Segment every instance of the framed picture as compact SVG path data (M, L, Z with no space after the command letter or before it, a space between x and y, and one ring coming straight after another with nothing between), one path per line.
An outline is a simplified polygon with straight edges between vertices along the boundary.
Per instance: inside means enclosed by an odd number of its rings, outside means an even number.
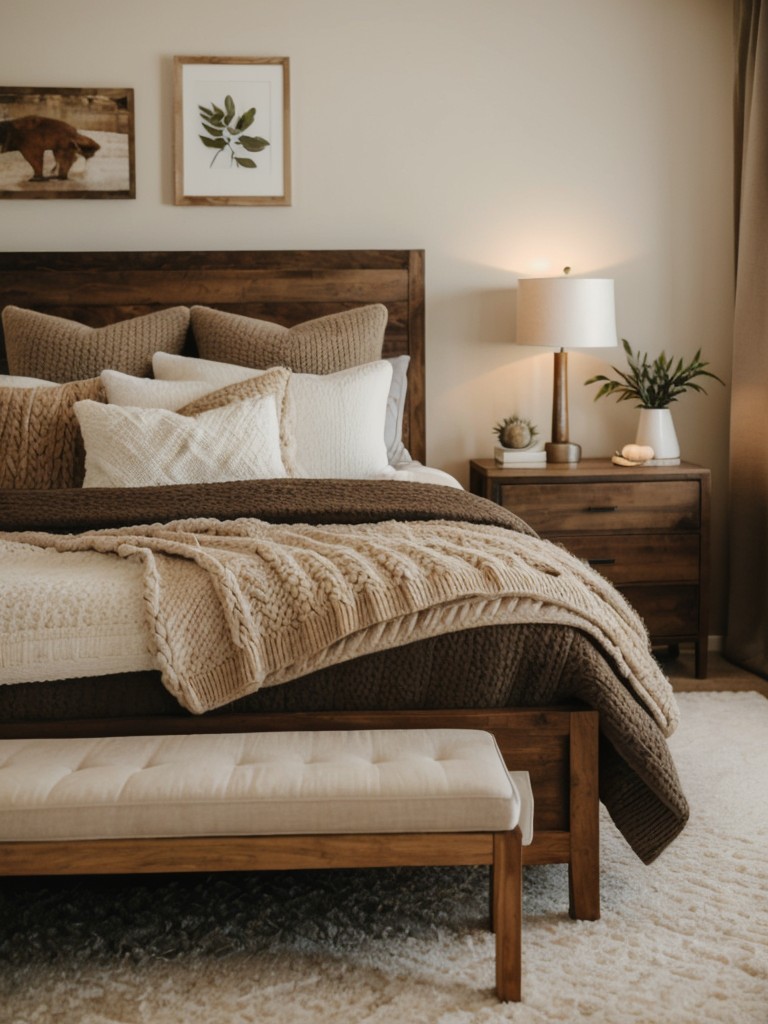
M174 144L175 200L176 205L290 205L289 58L175 57L175 121Z
M133 90L109 88L45 88L0 86L0 199L94 199L135 198L135 150Z

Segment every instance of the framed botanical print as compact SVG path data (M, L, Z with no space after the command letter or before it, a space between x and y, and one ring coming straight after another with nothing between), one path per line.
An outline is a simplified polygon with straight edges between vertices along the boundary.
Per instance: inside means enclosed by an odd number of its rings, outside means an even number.
M175 203L179 205L290 205L290 95L288 58L174 57L175 105L174 147Z

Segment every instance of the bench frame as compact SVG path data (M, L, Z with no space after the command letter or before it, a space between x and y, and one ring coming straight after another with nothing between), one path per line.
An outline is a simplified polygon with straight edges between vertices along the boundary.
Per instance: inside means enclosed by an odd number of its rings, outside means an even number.
M509 770L529 771L536 811L533 841L523 848L523 865L568 863L570 917L582 920L600 919L599 740L599 713L582 705L568 707L374 711L320 711L253 714L218 713L201 716L169 716L0 723L0 737L104 736L204 732L257 732L297 730L415 728L477 728L493 733Z
M253 871L408 866L491 865L491 925L495 932L496 954L496 990L500 1001L521 1000L522 937L522 852L520 828L499 832L470 832L198 837L0 842L0 875L8 876L180 872Z

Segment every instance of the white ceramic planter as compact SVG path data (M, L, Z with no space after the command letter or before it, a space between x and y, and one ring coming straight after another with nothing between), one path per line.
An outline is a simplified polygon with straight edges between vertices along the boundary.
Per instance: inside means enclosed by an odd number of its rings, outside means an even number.
M680 450L671 411L666 409L641 409L639 417L636 439L636 444L650 446L654 452L654 461L679 462L680 458Z

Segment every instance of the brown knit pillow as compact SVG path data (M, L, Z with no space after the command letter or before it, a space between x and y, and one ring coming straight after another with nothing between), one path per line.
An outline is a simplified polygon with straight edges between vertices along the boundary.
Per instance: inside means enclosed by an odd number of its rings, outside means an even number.
M84 477L84 446L79 426L73 410L74 403L84 398L106 403L106 392L99 377L87 380L72 382L56 387L24 388L0 388L0 488L40 490L58 488L81 487Z
M188 307L174 307L99 328L93 328L74 321L13 306L5 306L2 314L9 373L60 382L76 381L94 377L106 368L116 369L135 376L151 376L151 355L158 350L178 354L183 350L188 333L189 311Z
M273 323L200 306L193 306L191 310L192 328L199 355L205 359L264 369L278 365L285 366L296 372L315 374L328 374L380 359L388 314L386 305L374 304L332 314L288 328Z

